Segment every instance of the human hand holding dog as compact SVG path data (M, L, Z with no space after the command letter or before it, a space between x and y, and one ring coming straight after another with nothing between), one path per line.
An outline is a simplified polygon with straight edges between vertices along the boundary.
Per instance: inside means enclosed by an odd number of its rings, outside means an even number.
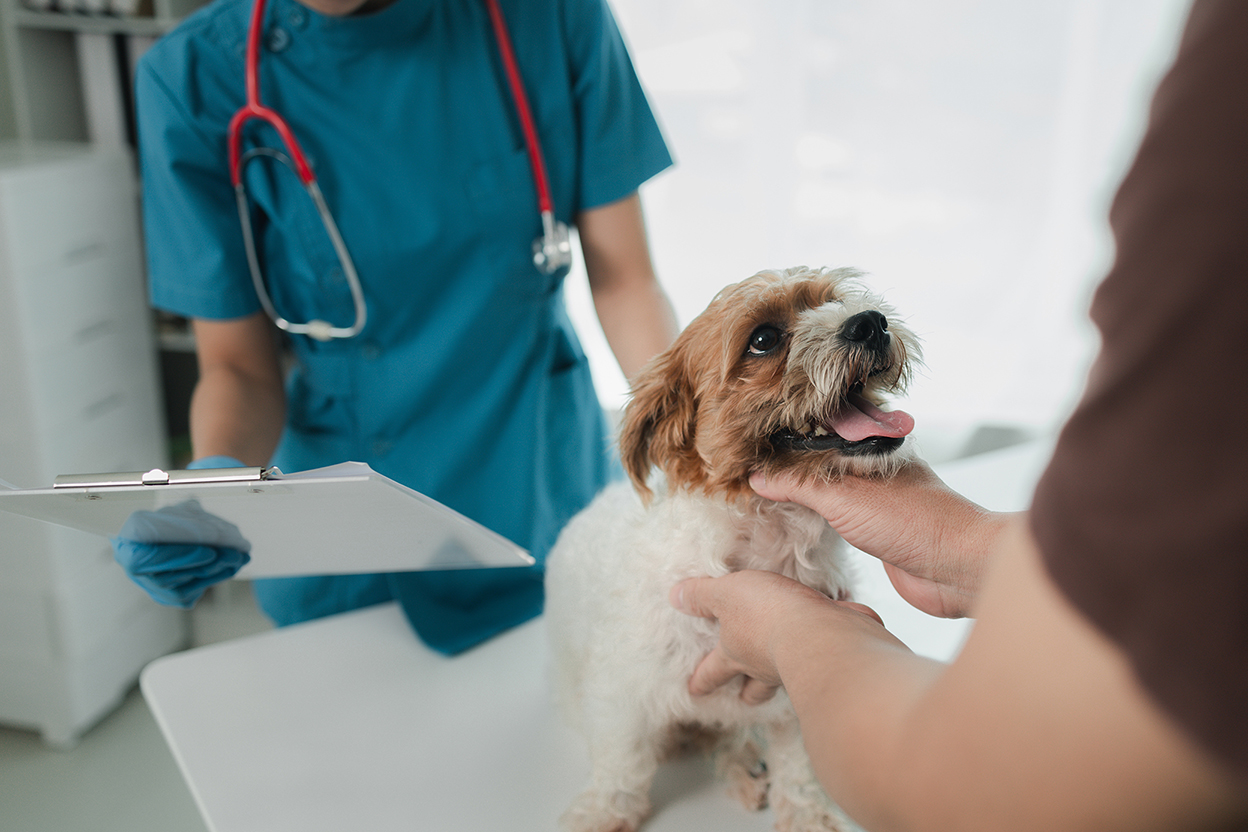
M793 664L800 667L820 667L818 657L797 656L813 643L792 635L816 631L837 633L839 638L879 639L904 648L884 627L881 619L873 609L859 603L835 601L811 588L776 573L749 570L720 576L688 579L674 586L669 594L672 606L687 614L716 620L720 627L720 640L714 649L702 659L689 680L689 691L696 696L707 695L740 675L745 677L741 698L755 705L769 700L781 685L781 654L793 654Z
M880 559L893 585L907 602L929 615L952 618L968 616L992 553L1012 514L989 512L948 487L923 460L910 461L892 478L846 476L832 481L801 481L783 472L766 478L756 472L749 481L757 494L769 500L799 503L820 513L851 545Z

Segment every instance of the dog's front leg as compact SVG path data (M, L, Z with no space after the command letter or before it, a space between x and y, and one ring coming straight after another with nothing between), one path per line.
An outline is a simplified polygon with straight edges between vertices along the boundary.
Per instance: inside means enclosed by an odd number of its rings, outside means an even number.
M713 753L717 775L728 784L728 793L749 811L760 811L768 806L769 777L764 757L750 730L745 729L728 734L719 744Z
M643 714L615 712L608 720L598 720L585 725L590 741L592 770L590 786L580 794L561 818L561 825L568 832L634 832L651 810L650 790L663 750L661 741L647 725Z
M831 800L816 779L808 756L802 741L796 717L767 725L768 749L766 753L766 760L771 779L770 803L776 814L776 829L780 832L853 832L857 829Z

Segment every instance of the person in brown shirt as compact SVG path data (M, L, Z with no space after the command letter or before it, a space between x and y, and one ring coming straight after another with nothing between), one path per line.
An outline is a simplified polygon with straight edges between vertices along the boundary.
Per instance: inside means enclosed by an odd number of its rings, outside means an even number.
M719 620L721 641L689 681L693 693L706 693L740 674L786 690L797 710L815 770L835 801L871 832L895 830L1248 830L1248 435L1243 416L1248 410L1248 1L1196 0L1175 63L1157 90L1146 136L1110 212L1118 254L1091 307L1103 341L1084 396L1064 428L1028 511L1014 516L988 512L950 490L920 461L889 482L851 478L832 483L751 480L759 495L814 507L855 546L882 559L900 595L929 614L978 618L962 652L948 665L914 656L863 606L836 602L778 576L753 571L687 581L673 587L672 604L688 613Z

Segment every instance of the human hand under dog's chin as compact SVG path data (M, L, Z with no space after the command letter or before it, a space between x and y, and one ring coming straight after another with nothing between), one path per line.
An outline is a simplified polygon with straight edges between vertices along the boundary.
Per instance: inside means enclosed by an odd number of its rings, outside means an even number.
M760 472L750 477L750 485L762 498L801 504L821 514L849 544L881 560L896 590L909 604L930 615L951 618L968 616L978 591L984 572L1010 515L986 510L949 488L924 461L916 459L909 462L892 478L845 476L832 481L805 481L784 473L764 477Z
M669 596L672 606L684 613L718 621L721 637L715 648L702 659L689 680L689 692L696 696L707 695L743 675L741 698L750 704L760 704L771 699L782 684L776 653L792 646L792 637L807 633L819 621L862 620L894 641L876 612L863 604L832 600L818 591L776 573L757 571L741 571L714 578L692 578L673 586Z

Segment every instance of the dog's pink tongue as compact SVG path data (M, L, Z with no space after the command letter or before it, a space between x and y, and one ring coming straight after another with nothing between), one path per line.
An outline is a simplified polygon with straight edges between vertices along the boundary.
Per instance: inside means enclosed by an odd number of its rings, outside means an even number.
M883 411L860 395L852 392L848 398L848 406L841 409L832 420L829 426L834 432L847 441L855 442L874 437L886 437L901 438L909 434L914 428L914 419L908 414L900 410L888 412Z

